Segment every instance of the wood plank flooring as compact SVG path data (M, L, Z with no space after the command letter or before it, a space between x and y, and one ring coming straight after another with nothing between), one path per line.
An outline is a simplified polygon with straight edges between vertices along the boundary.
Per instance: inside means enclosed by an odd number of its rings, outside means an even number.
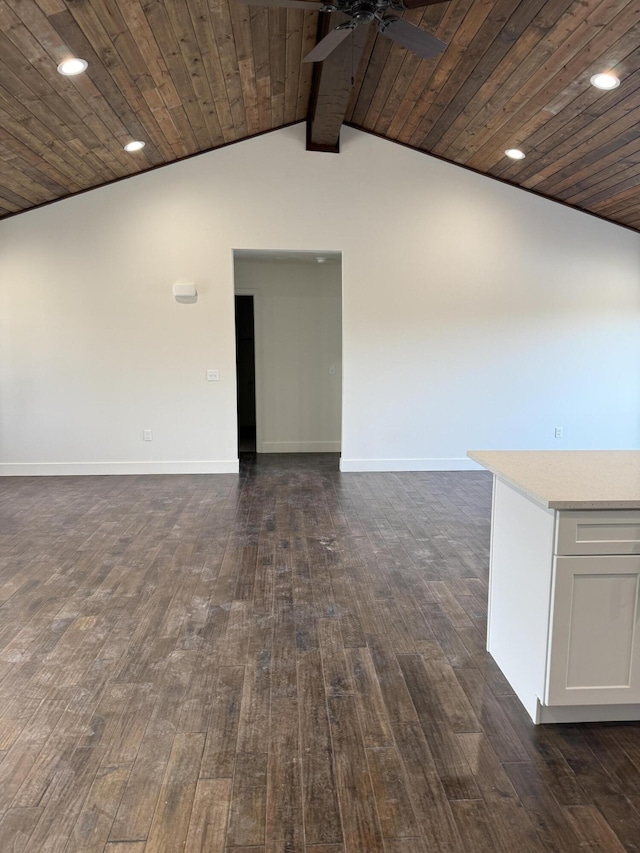
M340 475L335 455L313 455L246 457L239 477L230 475L157 477L7 478L0 480L0 850L24 853L104 851L108 853L511 853L640 851L640 723L534 727L484 648L491 479L485 472Z

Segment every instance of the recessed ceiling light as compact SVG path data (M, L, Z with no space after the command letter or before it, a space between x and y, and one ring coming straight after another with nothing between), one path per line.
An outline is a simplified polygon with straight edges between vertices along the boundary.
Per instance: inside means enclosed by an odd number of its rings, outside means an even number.
M595 87L602 90L611 90L617 88L620 84L619 78L611 72L601 73L592 76L590 79L591 84Z
M508 149L504 152L506 156L514 160L520 160L524 159L526 155L521 150L517 149Z
M137 151L141 149L146 145L144 141L135 140L137 141L132 141L124 145L124 149L128 152L132 152Z
M79 74L83 72L88 68L88 62L80 58L76 58L72 57L60 63L57 67L59 73L66 76L71 76Z
M318 264L322 264L326 262L327 258L325 257L320 256L316 258L316 260Z

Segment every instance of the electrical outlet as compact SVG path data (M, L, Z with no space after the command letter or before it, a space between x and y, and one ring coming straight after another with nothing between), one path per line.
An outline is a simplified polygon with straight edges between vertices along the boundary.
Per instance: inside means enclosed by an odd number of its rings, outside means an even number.
M329 367L329 375L335 375L336 371L335 365L334 367L333 365Z
M556 426L554 432L554 438L559 439L563 438L563 427L559 426Z
M143 432L143 440L146 441L152 441L153 439L153 433L151 429L144 429Z
M206 373L207 381L219 381L219 370L215 369L207 369Z

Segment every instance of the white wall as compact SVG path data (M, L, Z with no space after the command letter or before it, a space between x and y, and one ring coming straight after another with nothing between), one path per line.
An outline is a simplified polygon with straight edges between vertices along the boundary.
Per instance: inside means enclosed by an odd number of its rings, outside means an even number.
M257 451L269 453L288 452L340 452L341 412L341 346L342 338L341 315L341 269L339 259L320 264L311 261L235 258L235 290L254 293L256 354Z
M342 464L345 469L464 468L467 448L637 448L640 428L640 240L636 234L366 134L344 128L341 155L305 152L303 124L214 152L0 222L0 456L3 473L235 470L237 464L232 249L334 250L343 252L343 407ZM200 296L196 305L177 305L170 293L175 280L195 280ZM206 382L206 368L219 368L221 382ZM154 442L142 442L142 429L154 429ZM565 439L553 440L554 426L563 425Z

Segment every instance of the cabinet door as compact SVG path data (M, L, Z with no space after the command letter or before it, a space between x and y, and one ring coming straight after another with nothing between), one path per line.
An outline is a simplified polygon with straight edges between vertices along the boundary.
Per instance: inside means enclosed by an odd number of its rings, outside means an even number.
M552 621L548 655L546 705L568 705L640 702L640 617L639 602L640 580L640 557L631 556L556 557L552 598Z

